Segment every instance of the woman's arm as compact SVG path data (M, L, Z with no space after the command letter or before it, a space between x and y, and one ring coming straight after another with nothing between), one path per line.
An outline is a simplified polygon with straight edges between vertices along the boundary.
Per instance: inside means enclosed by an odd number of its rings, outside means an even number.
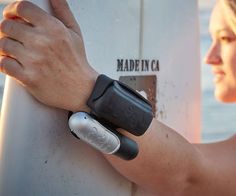
M138 142L140 148L140 152L137 158L131 161L124 161L118 158L110 156L106 156L110 163L123 175L132 181L152 191L161 195L178 195L182 196L187 195L212 195L216 196L229 195L236 195L236 158L235 154L236 148L236 137L225 141L212 144L191 144L173 130L156 120L153 120L152 124L144 136L135 139L134 136L128 135Z

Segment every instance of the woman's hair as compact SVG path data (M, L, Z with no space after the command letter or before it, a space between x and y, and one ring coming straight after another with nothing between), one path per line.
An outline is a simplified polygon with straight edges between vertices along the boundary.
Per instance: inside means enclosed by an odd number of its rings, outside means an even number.
M219 3L221 4L223 8L224 14L228 21L231 28L236 35L236 0L219 0L218 4Z

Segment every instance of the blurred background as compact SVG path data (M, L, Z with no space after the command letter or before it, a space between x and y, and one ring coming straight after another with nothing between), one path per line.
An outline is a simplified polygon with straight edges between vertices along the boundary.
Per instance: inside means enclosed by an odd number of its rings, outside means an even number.
M205 65L202 60L201 67L202 77L201 81L202 85L202 131L201 129L202 135L202 142L208 142L217 141L231 136L234 132L236 128L234 120L236 119L236 104L225 104L217 102L214 98L213 76L211 72L210 66ZM211 39L208 32L208 26L210 14L213 6L216 0L198 0L199 8L199 19L200 25L201 55L203 59L206 52L211 43ZM0 106L1 104L5 77L0 73ZM0 10L1 14L4 6L4 0L0 0Z

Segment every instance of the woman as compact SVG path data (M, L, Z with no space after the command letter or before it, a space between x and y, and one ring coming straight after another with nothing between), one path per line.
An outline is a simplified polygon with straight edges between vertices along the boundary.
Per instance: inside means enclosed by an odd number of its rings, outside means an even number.
M222 6L216 6L216 7L212 15L210 26L210 30L212 37L212 44L210 49L206 57L205 62L212 65L212 69L215 76L215 95L218 100L225 102L236 102L236 58L235 53L236 42L235 44L236 22L235 18L236 16L236 5L234 1L221 1Z
M26 89L40 101L51 106L73 111L89 111L86 102L91 92L98 73L91 68L87 61L80 29L65 0L50 0L57 19L49 15L36 6L28 2L15 2L4 9L4 20L1 24L0 29L1 34L0 45L1 60L0 58L1 71L15 78L24 85ZM236 158L235 154L236 144L236 136L224 141L211 144L191 144L174 131L154 119L146 135L137 139L130 135L140 145L140 153L134 160L127 162L111 156L106 156L107 160L122 174L129 179L159 195L236 195ZM213 40L212 45L206 58L206 62L211 64L215 76L216 98L224 102L236 102L236 34L235 1L225 0L218 0L211 16L210 29ZM50 29L53 24L54 28ZM63 95L64 99L60 99Z

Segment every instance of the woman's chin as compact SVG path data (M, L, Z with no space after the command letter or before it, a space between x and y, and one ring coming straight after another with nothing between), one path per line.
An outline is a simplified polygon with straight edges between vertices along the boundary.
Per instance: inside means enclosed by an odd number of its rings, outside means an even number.
M218 102L229 103L235 103L236 101L236 92L232 93L228 92L224 89L224 91L220 90L216 88L214 93L215 95L216 100L220 101Z

